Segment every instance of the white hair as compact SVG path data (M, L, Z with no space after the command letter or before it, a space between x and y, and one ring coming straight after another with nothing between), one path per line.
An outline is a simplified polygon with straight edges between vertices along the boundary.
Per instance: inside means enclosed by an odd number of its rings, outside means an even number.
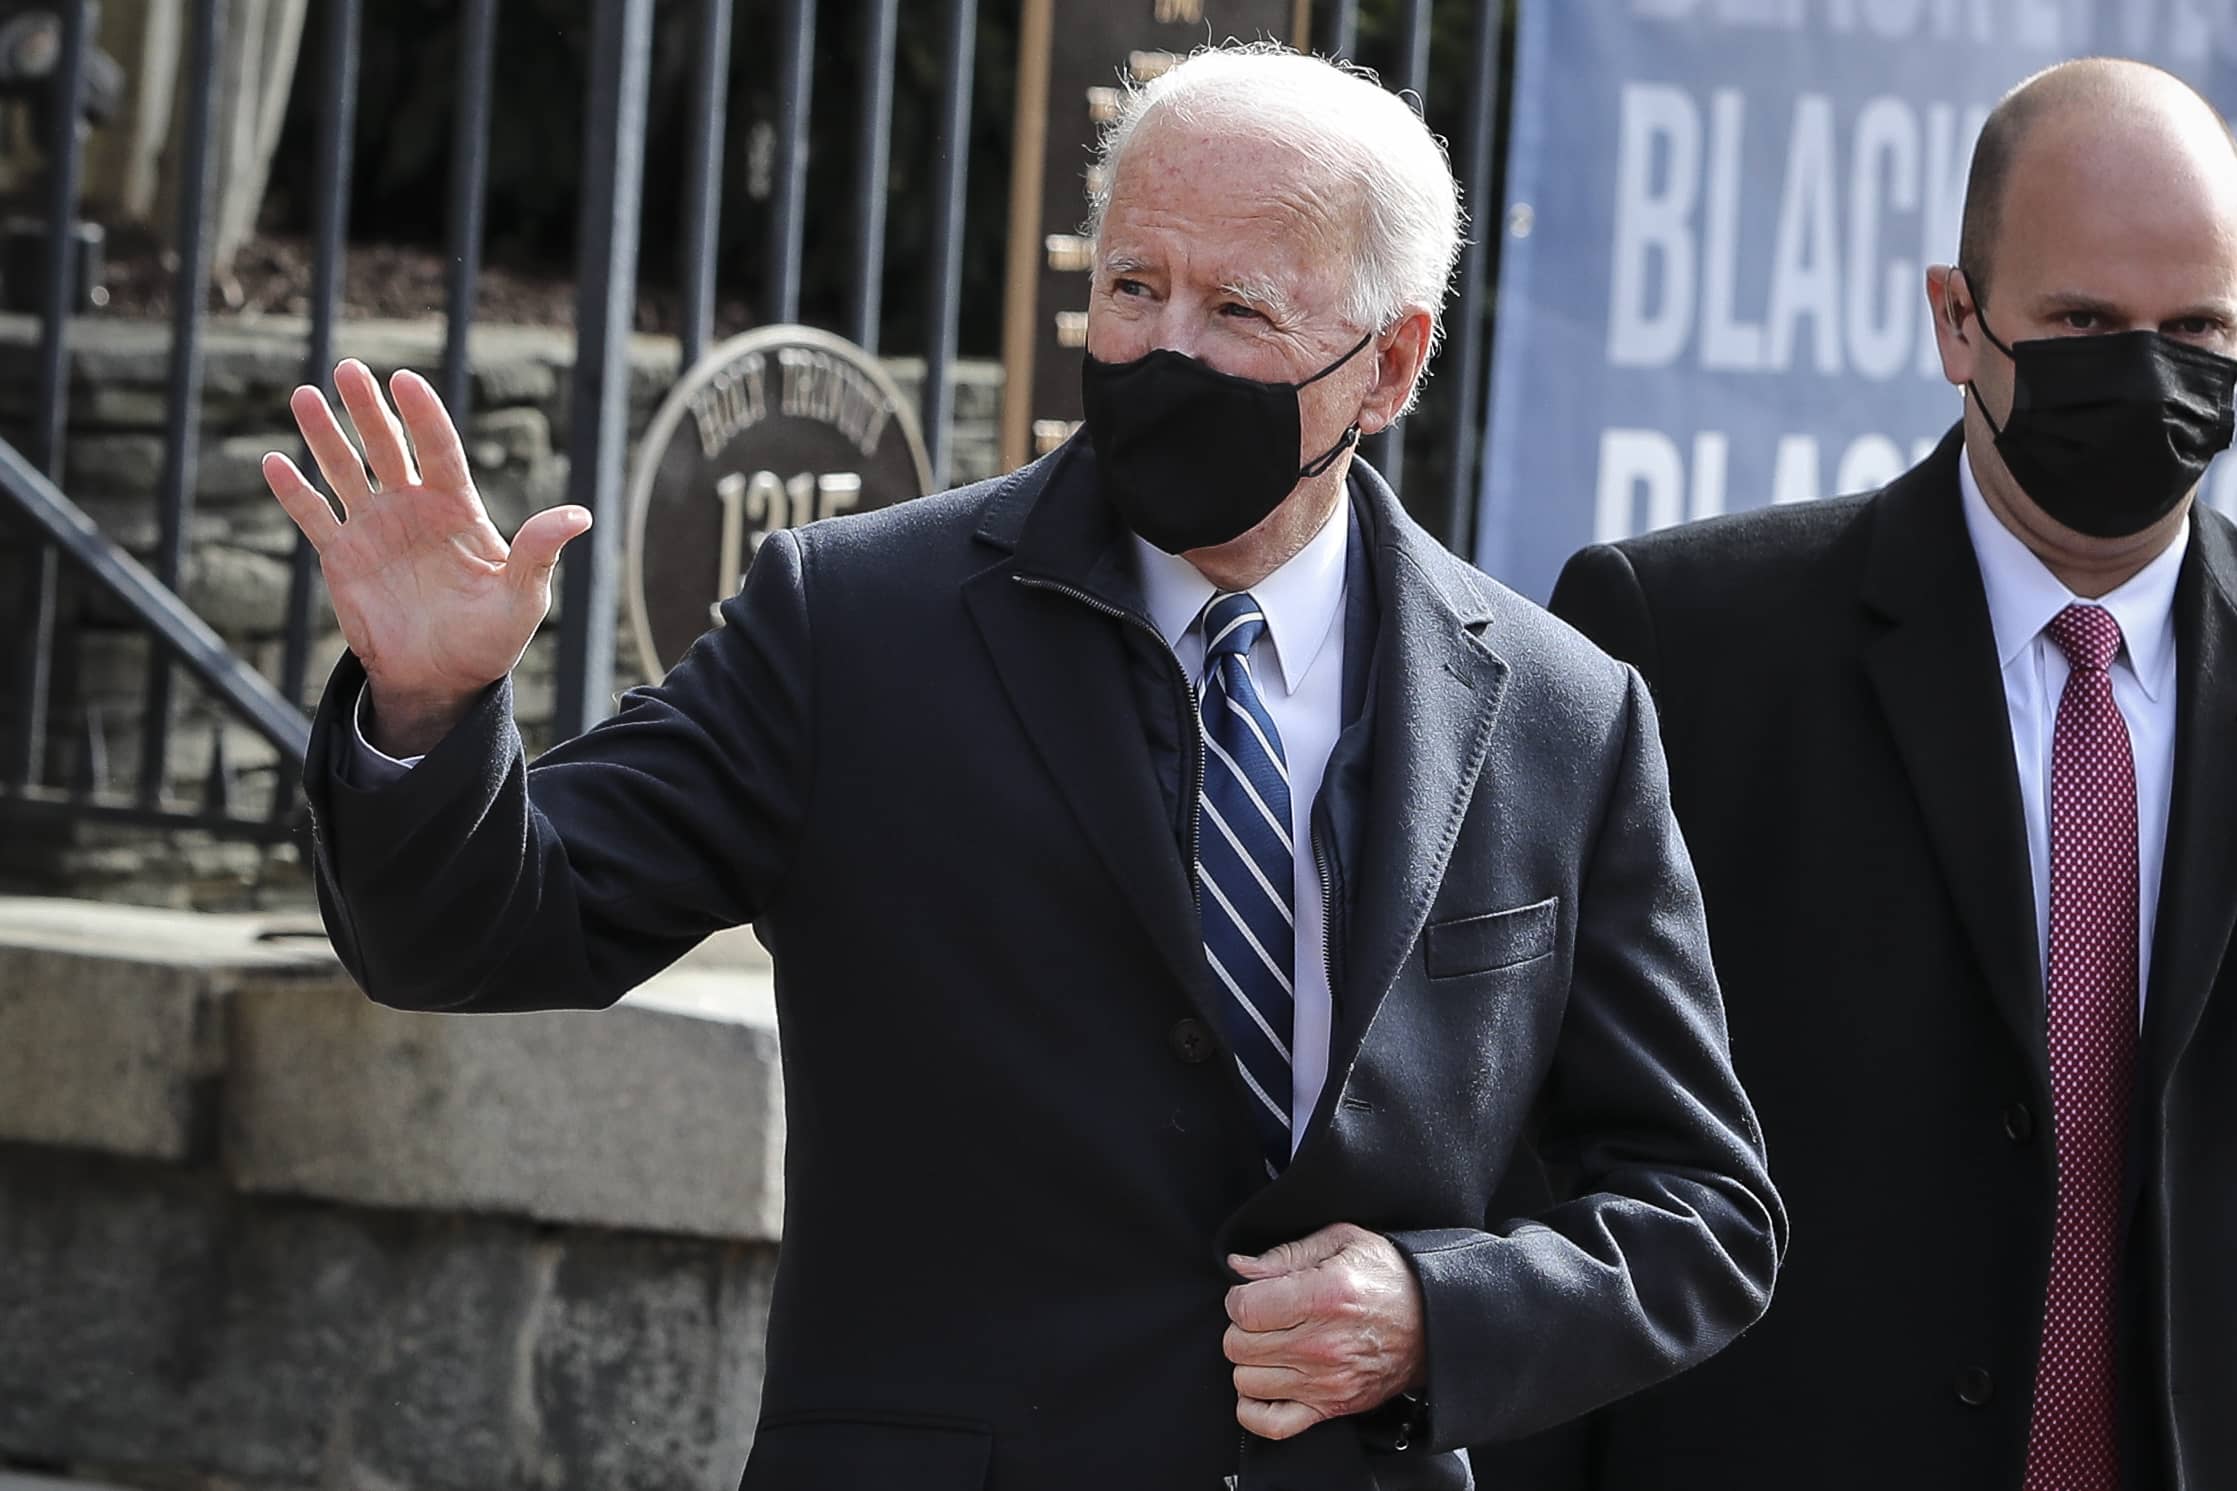
M1243 123L1259 134L1292 143L1357 194L1363 221L1329 224L1337 241L1349 248L1350 287L1343 307L1347 318L1363 326L1385 329L1411 307L1426 309L1432 320L1432 346L1442 335L1442 310L1462 242L1463 212L1443 141L1433 134L1405 100L1381 87L1373 71L1302 54L1275 43L1232 43L1198 50L1146 84L1127 84L1116 116L1101 135L1087 234L1099 240L1118 165L1145 119L1155 112L1202 126Z

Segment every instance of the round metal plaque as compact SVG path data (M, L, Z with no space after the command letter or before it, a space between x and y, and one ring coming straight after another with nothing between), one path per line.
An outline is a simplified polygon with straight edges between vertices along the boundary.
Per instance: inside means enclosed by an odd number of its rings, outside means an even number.
M931 482L929 464L911 407L876 359L838 336L809 328L784 325L759 328L716 346L683 376L658 409L638 452L629 487L626 576L632 627L647 675L660 677L719 616L720 603L735 593L758 545L770 532L841 513L874 509L926 494Z

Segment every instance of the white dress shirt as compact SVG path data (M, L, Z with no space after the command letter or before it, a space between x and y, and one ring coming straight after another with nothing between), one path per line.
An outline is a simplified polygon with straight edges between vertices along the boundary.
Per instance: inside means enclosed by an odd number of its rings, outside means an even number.
M2110 612L2120 628L2124 644L2110 672L2114 698L2128 730L2134 759L2138 839L2139 1020L2147 994L2172 787L2176 724L2174 592L2190 536L2187 523L2167 549L2122 585L2093 602L2073 595L1987 507L1967 458L1959 462L1964 517L1983 577L2011 726L2032 874L2040 949L2047 983L2050 898L2050 785L2056 713L2071 668L2062 650L2044 633L2047 624L2070 604L2095 604Z
M1299 851L1294 857L1293 1086L1291 1099L1293 1148L1305 1131L1326 1078L1330 1047L1331 1002L1325 955L1325 911L1318 867L1311 849L1311 814L1342 723L1345 603L1349 530L1348 505L1340 502L1329 520L1297 555L1249 590L1268 620L1266 629L1249 654L1251 672L1280 738L1291 788L1292 841ZM1196 620L1217 589L1190 564L1136 537L1139 577L1148 616L1171 645L1195 689L1201 687L1205 641Z
M372 745L364 729L363 718L369 689L361 688L351 717L357 745L354 762L350 763L346 782L361 790L374 790L398 780L425 757L418 755L401 758L391 756Z

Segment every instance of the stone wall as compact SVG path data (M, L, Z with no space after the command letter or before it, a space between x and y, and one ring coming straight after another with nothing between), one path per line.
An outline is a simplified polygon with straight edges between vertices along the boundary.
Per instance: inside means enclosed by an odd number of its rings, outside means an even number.
M783 1111L768 968L750 939L715 942L608 1012L475 1018L403 1015L368 1005L300 919L194 915L72 902L0 899L0 1485L19 1470L169 1491L731 1491L752 1438L781 1205Z
M206 333L205 407L183 592L186 602L252 666L278 680L294 529L264 488L258 466L266 450L297 450L286 399L302 375L308 326L293 318L216 319ZM156 489L162 473L169 331L163 324L89 317L71 327L71 401L63 489L113 537L143 559L157 542ZM300 903L307 890L293 847L216 842L202 835L81 827L64 836L0 835L0 887L165 905L228 908ZM474 403L467 444L495 524L508 534L531 512L566 499L572 334L546 328L489 326L473 335ZM68 578L51 757L63 781L82 751L89 717L98 720L113 785L135 782L149 642L111 602ZM183 800L198 801L219 736L238 802L267 803L278 765L269 744L212 708L191 683L182 682L165 775ZM965 364L957 370L956 480L974 480L995 471L1001 371L994 364ZM431 321L349 323L338 331L338 355L362 357L380 375L405 366L431 371L440 365L442 323ZM0 435L23 442L35 391L37 320L0 314ZM630 347L630 431L634 442L676 374L677 347L671 338L636 337ZM518 707L532 749L546 744L554 693L555 628L547 624L516 675ZM341 643L322 597L316 608L305 709L310 708ZM618 630L617 689L642 680L625 621ZM887 364L912 401L922 381L922 361L892 358ZM0 520L0 551L21 545L12 525ZM0 674L0 718L12 707Z

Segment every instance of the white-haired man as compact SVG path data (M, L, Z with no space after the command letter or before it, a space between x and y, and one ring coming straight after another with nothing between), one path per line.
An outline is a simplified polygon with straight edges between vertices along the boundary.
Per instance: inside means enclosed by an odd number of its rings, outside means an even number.
M402 429L362 366L337 372L371 477L315 390L294 402L306 438L349 513L340 521L281 456L266 462L273 490L317 545L351 649L328 688L308 764L321 891L337 948L373 998L425 1010L605 1005L715 928L752 921L776 958L789 1116L785 1227L748 1488L1424 1488L1468 1485L1462 1445L1536 1430L1662 1378L1715 1351L1764 1309L1785 1235L1747 1103L1732 1075L1697 893L1669 808L1653 713L1636 677L1430 542L1350 449L1405 410L1430 352L1458 234L1457 194L1439 148L1405 105L1356 73L1264 48L1205 52L1135 95L1111 139L1089 316L1085 437L1009 478L770 538L718 629L613 720L524 770L506 678L544 610L552 561L588 516L562 508L531 518L508 548L482 516L456 435L427 383L407 372L391 385Z

